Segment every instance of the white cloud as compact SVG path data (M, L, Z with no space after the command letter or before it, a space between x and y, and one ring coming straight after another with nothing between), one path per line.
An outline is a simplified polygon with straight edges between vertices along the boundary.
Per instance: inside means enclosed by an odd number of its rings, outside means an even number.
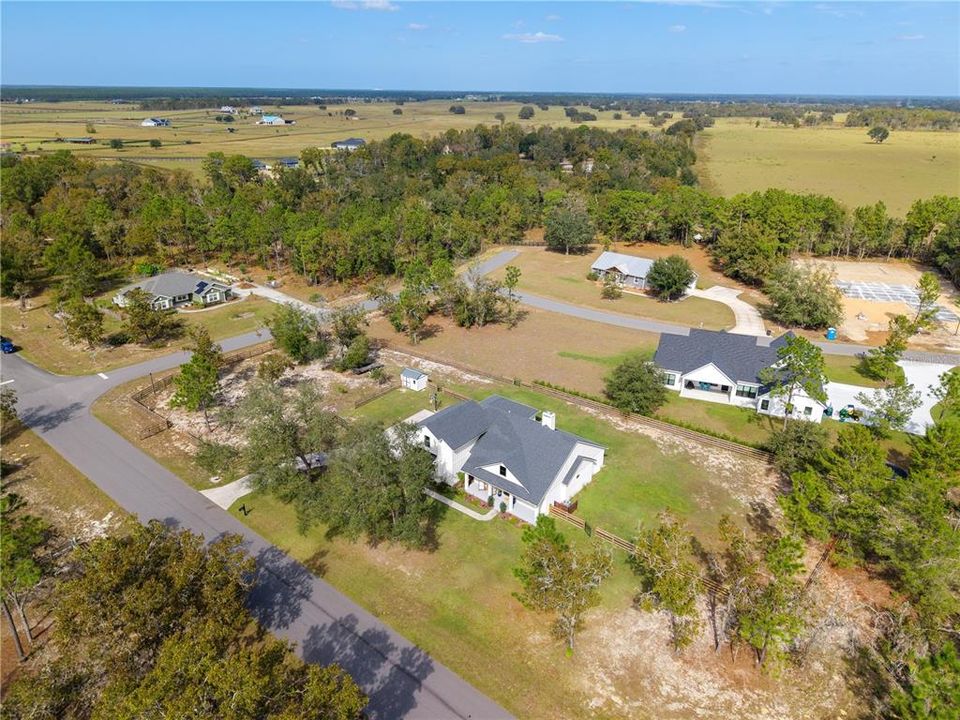
M686 31L687 26L682 24L677 24L669 26L668 30L673 33L681 33Z
M837 18L860 17L864 15L863 11L848 7L836 6L823 3L819 3L813 6L815 10L820 13L830 15Z
M406 26L408 30L415 31L422 31L428 29L428 25L417 23L410 23Z
M561 42L565 39L559 35L540 32L533 33L514 33L502 35L503 39L529 44L549 42Z
M339 9L350 10L395 11L399 10L399 6L394 4L388 0L331 0L332 6Z
M548 21L557 21L561 20L561 16L556 14L549 14L544 18Z
M901 41L920 41L925 39L925 35L921 34L906 34L896 36L896 40Z

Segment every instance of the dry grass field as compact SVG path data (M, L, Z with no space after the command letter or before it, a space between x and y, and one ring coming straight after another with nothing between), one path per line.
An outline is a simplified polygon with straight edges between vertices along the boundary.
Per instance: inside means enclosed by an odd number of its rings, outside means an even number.
M520 268L519 290L560 300L577 305L597 308L623 314L715 330L727 330L735 325L734 313L728 307L715 301L694 297L688 297L676 302L661 302L652 297L625 291L620 299L606 300L601 297L602 284L586 279L591 266L602 251L598 248L586 254L566 255L537 247L518 248L520 255L509 263ZM645 254L642 248L629 246L617 249L639 257L654 258L659 255ZM683 248L659 246L680 255ZM500 269L493 276L502 277L506 270Z
M466 107L465 115L451 115L449 99L397 104L389 103L357 103L320 109L313 105L263 106L264 112L278 114L296 123L280 127L255 125L256 116L237 116L232 123L216 123L217 110L143 111L136 105L114 105L107 102L35 103L3 106L0 139L16 150L54 150L66 147L80 155L101 159L123 159L137 163L201 173L200 160L211 152L237 153L264 160L297 155L306 147L328 147L332 141L354 136L374 141L402 131L424 139L451 129L465 129L481 124L498 124L497 114L529 128L541 125L570 126L561 106L552 106L527 122L517 119L520 103L456 102ZM840 117L831 126L792 128L775 125L767 119L743 118L721 118L698 138L698 172L707 185L725 196L773 187L830 195L851 206L883 200L894 215L903 215L916 198L960 193L960 132L896 131L881 146L869 141L864 128L845 128ZM600 112L592 127L652 129L648 117L613 119L613 112ZM139 123L149 115L171 119L172 127L144 128ZM60 144L56 138L94 137L95 145ZM118 151L107 146L110 139L122 139L126 146ZM341 113L349 107L357 111L357 119L349 119ZM161 140L159 149L148 146L151 139ZM402 115L392 114L400 106Z
M168 168L181 168L200 173L200 160L211 152L237 153L264 160L297 155L306 147L329 147L332 141L354 136L377 141L400 131L424 139L451 129L468 129L480 124L499 124L496 114L502 113L508 122L516 122L531 128L541 124L570 125L560 106L537 112L532 121L520 121L517 116L522 104L513 102L496 103L460 102L466 109L464 116L449 113L450 101L424 101L398 106L392 103L363 103L335 106L322 110L313 105L263 106L264 113L280 115L296 124L275 127L256 125L256 116L237 116L231 124L216 121L217 110L145 111L134 105L113 105L107 102L42 103L4 106L0 139L19 151L24 144L29 151L67 148L81 156L103 159L122 159ZM635 127L650 128L648 117L613 119L613 112L600 113L595 126L611 129ZM140 121L149 116L171 119L171 127L140 127ZM96 144L83 145L52 142L57 138L94 137ZM118 151L107 146L111 138L124 140L126 147ZM357 111L357 119L349 119L341 113L349 107ZM161 148L149 148L150 139L161 140ZM403 115L392 113L399 106ZM89 124L96 133L91 135L87 128Z
M698 139L698 172L706 184L725 196L777 187L792 191L818 193L831 196L850 207L883 201L891 214L902 217L915 200L939 194L960 195L960 132L895 131L880 146L867 138L867 128L848 128L837 122L829 126L796 128L779 126L765 119L755 128L756 118L719 118L714 127L703 132Z

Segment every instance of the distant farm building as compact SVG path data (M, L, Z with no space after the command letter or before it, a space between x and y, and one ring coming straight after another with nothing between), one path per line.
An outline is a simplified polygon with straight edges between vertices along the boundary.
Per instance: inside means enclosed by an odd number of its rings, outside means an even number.
M291 169L299 167L299 159L295 157L285 157L283 158L279 158L275 164L275 166L281 166L285 168Z
M219 112L229 114L236 114L236 110L234 106L225 105L220 108Z
M141 123L141 127L169 127L171 124L170 120L166 119L158 118L145 118Z
M249 111L251 115L262 115L263 113L262 108L259 106L252 106Z
M357 138L349 138L341 141L334 141L331 145L332 149L353 151L366 145L365 139Z
M284 125L288 123L281 116L273 115L263 115L257 124L262 125Z

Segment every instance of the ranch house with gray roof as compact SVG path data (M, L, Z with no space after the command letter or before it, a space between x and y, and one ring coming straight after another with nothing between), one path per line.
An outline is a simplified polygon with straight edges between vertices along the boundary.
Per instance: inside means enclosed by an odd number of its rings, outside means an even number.
M113 298L113 302L120 307L126 307L129 293L137 289L145 291L151 296L153 308L163 310L190 304L211 305L229 300L233 294L230 286L208 279L196 274L182 271L169 271L145 279L121 288Z
M547 513L554 502L567 503L589 482L604 463L604 447L576 435L556 429L556 415L546 410L540 413L534 408L493 394L480 402L464 401L435 413L417 423L421 442L435 457L439 477L453 486L462 476L464 491L485 502L492 500L495 506L529 523L535 523L538 516Z
M693 329L686 335L662 334L653 362L664 374L666 386L682 397L738 406L755 410L760 413L782 417L786 415L820 423L826 406L797 388L794 395L792 408L787 408L784 399L770 394L771 387L765 384L760 374L766 369L777 366L780 361L778 352L793 334L789 332L772 341L766 338L715 331Z
M647 278L654 261L649 259L605 250L590 267L600 280L611 276L617 284L627 289L646 290L647 286ZM695 274L688 289L696 289L697 275Z

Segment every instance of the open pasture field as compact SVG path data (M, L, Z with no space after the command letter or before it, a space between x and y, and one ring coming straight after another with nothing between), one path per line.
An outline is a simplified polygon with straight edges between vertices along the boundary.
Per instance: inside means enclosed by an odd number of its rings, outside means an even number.
M885 142L879 145L869 140L866 128L848 128L837 122L829 126L795 128L776 125L764 118L756 128L754 118L719 118L714 126L700 134L697 146L699 160L695 169L706 184L725 196L775 187L797 192L808 192L828 195L851 207L883 201L892 215L903 217L915 200L939 194L960 195L960 132L893 131Z
M211 152L234 153L265 160L298 155L306 147L329 147L331 142L353 136L376 141L401 131L424 139L451 129L468 129L480 124L499 124L496 114L501 112L507 120L532 128L538 125L571 125L560 105L543 112L538 109L532 121L520 121L517 116L522 103L455 102L446 100L405 103L402 107L391 103L359 103L351 105L331 105L321 111L316 105L261 106L265 114L277 114L297 124L281 126L257 126L257 116L239 115L230 123L217 122L218 109L165 111L139 110L137 105L114 105L107 102L41 103L3 106L0 140L11 143L15 151L25 144L28 150L67 148L81 156L103 159L121 159L200 172L199 160ZM621 120L613 120L613 112L602 112L592 125L610 129L650 126L648 117L632 118L625 114ZM64 138L92 136L97 144L85 145L50 142L58 136ZM171 127L140 127L140 122L148 116L171 119ZM112 139L123 139L127 147L116 151L106 145ZM464 105L465 115L450 114L451 104ZM358 113L354 121L342 114L349 107ZM160 139L161 148L149 148L150 139ZM86 130L89 123L96 132L92 135ZM403 115L392 114L399 107Z
M538 247L520 247L518 256L509 263L520 268L519 290L560 300L577 305L597 308L623 314L714 330L731 329L735 324L734 314L726 305L707 299L688 297L676 302L661 302L651 297L625 291L620 299L606 300L601 297L602 284L586 279L592 264L603 250L597 248L588 253L567 255ZM647 255L633 247L628 246L620 250L628 254L651 258L656 256ZM683 249L676 246L662 247L672 252L660 254L682 254ZM500 269L493 275L503 277L506 270Z

